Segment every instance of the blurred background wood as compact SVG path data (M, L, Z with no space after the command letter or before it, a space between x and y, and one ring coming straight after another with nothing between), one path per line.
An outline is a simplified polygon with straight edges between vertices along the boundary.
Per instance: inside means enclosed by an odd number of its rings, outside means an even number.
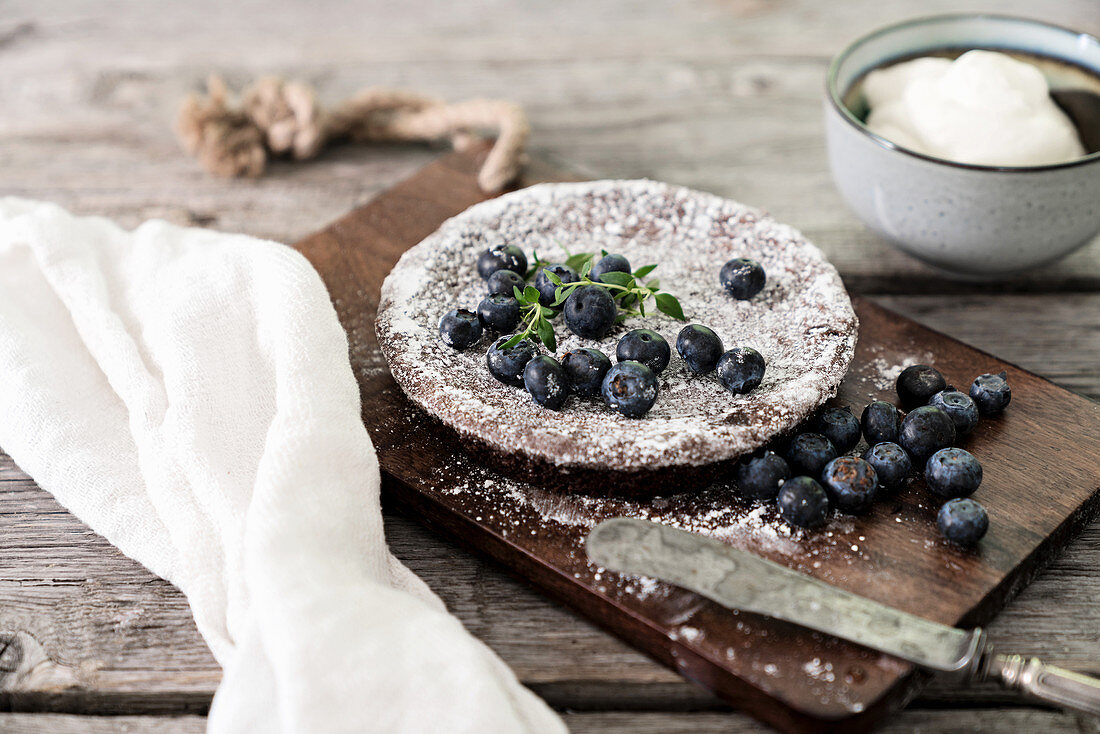
M750 0L491 2L367 2L223 3L213 0L173 3L7 0L0 18L0 193L53 200L78 212L107 215L131 226L151 217L293 242L410 174L439 152L414 146L336 147L314 162L276 164L257 182L211 178L180 150L170 129L180 100L214 70L238 87L267 72L307 80L329 102L372 84L407 86L452 100L485 95L524 103L534 123L533 152L589 177L652 177L714 191L761 207L806 232L839 267L850 289L1091 397L1100 399L1100 250L1095 242L1074 256L1013 283L978 287L949 282L895 251L863 228L843 206L829 179L822 143L821 94L827 59L854 36L907 16L975 9L1035 17L1100 34L1100 6L1093 0L955 2L951 0L876 1ZM0 711L0 731L198 731L220 673L193 626L184 598L76 521L4 457L0 467ZM524 681L564 712L573 731L758 731L756 724L488 564L392 512L386 522L394 551L428 582L471 630L498 651ZM1100 524L1095 524L992 624L993 640L1017 653L1037 654L1054 663L1100 673ZM991 689L934 684L886 730L1097 731L1096 723L1033 707Z

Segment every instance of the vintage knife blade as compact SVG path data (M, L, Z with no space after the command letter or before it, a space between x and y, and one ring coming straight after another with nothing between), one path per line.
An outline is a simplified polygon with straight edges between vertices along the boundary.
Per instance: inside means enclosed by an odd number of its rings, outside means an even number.
M934 671L957 674L969 679L997 679L1005 686L1047 701L1100 716L1100 680L1043 664L1035 658L1028 660L1016 655L994 655L982 629L964 630L944 625L883 605L699 534L656 523L632 518L615 518L601 522L587 535L586 546L589 559L603 568L627 574L649 576L689 589L726 607L748 611L783 620L893 655Z

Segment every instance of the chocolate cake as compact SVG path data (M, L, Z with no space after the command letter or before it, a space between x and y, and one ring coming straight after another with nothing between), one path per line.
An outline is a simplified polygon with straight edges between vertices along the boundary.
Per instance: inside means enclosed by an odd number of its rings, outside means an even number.
M538 185L482 203L451 219L401 258L383 285L377 323L378 339L395 379L409 399L458 432L468 448L499 469L552 488L634 496L672 493L706 486L732 461L795 427L836 392L854 354L858 323L837 271L800 233L749 207L713 195L656 182L641 180ZM703 324L717 332L727 348L747 345L762 353L768 365L761 385L748 394L734 395L724 389L713 374L694 376L673 350L672 362L659 376L660 390L654 407L642 418L625 418L597 399L572 397L561 412L536 406L523 389L503 385L488 372L484 356L494 336L488 332L475 347L457 351L440 341L439 318L453 308L475 309L487 290L476 269L477 257L493 244L517 244L531 259L535 251L544 262L558 262L570 253L606 251L625 255L635 268L655 262L662 289L678 296L688 322ZM581 346L598 348L614 360L616 341L631 328L657 330L673 346L684 323L648 309L646 317L630 317L601 340L582 339L568 330L560 317L554 320L559 357ZM735 257L748 257L761 262L768 277L764 290L750 300L733 300L718 283L721 265Z

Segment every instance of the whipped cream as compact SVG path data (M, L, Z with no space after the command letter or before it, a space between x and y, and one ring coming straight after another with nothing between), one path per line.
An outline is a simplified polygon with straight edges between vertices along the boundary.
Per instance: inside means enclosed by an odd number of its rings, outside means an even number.
M994 166L1022 166L1058 163L1086 154L1073 123L1051 99L1045 77L1035 66L998 52L972 50L953 60L931 57L920 58L869 72L862 86L870 111L866 126L876 134L913 151L958 162Z

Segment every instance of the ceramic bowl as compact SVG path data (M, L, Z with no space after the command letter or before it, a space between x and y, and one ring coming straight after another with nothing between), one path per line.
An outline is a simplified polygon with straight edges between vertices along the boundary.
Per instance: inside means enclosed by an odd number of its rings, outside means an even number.
M902 250L936 268L963 278L995 278L1023 272L1062 257L1089 242L1100 230L1100 152L1058 164L1022 167L998 167L958 163L914 152L870 132L858 114L843 103L847 91L868 71L901 59L938 50L979 48L1020 51L1066 61L1100 75L1100 41L1095 37L1040 22L1004 16L978 15L950 15L916 19L882 29L856 40L833 60L827 72L825 114L827 150L834 181L850 208L865 224Z

